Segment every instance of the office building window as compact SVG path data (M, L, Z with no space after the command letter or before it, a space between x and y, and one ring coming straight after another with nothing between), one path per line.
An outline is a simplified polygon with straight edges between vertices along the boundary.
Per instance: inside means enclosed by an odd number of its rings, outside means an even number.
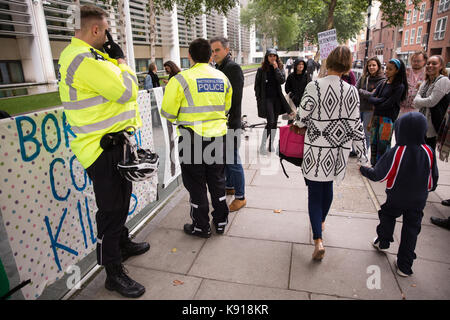
M181 68L184 69L190 68L190 63L188 58L181 58Z
M409 37L409 30L406 30L405 32L404 41L404 45L408 45Z
M407 14L406 23L407 26L410 25L411 14L411 10L408 10Z
M149 61L151 61L148 59L135 59L136 71L137 72L148 72Z
M157 65L157 70L159 71L164 70L163 63L163 59L161 58L156 58L155 61L156 67Z
M418 10L416 9L414 9L413 12L412 24L416 23L417 21L418 14Z
M23 72L22 65L20 61L0 61L0 84L8 84L23 83L25 82Z

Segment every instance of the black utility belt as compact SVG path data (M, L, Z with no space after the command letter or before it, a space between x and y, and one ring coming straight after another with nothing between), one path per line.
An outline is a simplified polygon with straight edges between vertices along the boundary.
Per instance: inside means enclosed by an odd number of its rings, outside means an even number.
M106 151L118 146L123 146L125 143L124 133L123 135L124 130L121 131L112 133L108 133L103 136L100 141L100 145L102 149Z

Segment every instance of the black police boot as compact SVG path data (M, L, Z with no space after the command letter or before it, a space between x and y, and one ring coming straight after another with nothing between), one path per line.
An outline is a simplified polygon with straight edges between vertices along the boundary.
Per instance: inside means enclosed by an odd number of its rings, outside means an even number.
M133 298L137 298L141 296L145 293L145 287L128 277L126 269L124 268L122 264L109 264L105 266L107 277L105 283L105 288L110 291L116 291L120 294L125 297Z
M217 234L224 234L224 231L227 224L227 222L222 222L224 223L213 223L215 228L215 230Z
M121 246L120 251L121 249L122 262L126 261L129 257L133 256L140 255L146 252L150 249L150 244L146 242L138 243L133 242L129 239Z
M432 216L430 219L432 223L443 228L450 230L450 217L446 219L444 219Z
M208 229L206 231L196 227L192 224L185 224L184 227L184 231L186 234L200 237L205 238L209 238L211 235L211 230L209 226Z

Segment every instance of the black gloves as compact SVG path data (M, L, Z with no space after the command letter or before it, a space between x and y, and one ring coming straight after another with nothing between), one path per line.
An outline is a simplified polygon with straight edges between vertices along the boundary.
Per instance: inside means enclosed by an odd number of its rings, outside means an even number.
M124 59L124 54L122 50L118 44L114 42L112 37L108 30L106 30L106 33L108 40L103 46L103 47L105 51L111 58L116 59L120 59L118 58Z

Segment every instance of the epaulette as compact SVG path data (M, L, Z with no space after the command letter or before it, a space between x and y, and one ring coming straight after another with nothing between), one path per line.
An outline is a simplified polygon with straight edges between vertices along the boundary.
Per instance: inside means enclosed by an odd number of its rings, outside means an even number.
M106 59L101 55L93 48L90 48L90 50L93 56L96 60L106 61Z

